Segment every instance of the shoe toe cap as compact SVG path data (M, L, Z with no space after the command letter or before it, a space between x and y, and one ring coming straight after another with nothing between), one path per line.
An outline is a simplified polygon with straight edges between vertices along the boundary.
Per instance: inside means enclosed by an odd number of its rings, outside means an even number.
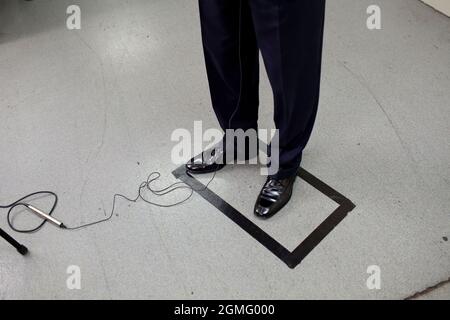
M271 214L271 211L269 207L262 206L261 204L257 204L254 211L255 215L261 218L269 218Z

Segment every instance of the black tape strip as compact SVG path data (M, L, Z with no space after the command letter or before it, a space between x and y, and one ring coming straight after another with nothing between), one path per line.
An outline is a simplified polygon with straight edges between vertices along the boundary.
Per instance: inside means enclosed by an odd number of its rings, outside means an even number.
M185 173L184 170L178 170L173 173L176 177L189 185L196 190L202 190L196 192L214 206L248 233L249 234L263 245L279 258L284 261L289 258L290 252L278 242L233 207L220 197L209 189L205 188L203 184Z
M174 176L191 186L195 190L201 190L196 192L234 222L245 231L269 250L291 268L293 269L299 265L302 261L356 206L350 200L305 170L300 168L298 176L312 186L335 202L340 206L332 213L305 239L301 243L295 250L291 252L247 218L232 206L192 176L186 174L185 167L181 166L173 172Z
M354 204L348 199L337 191L308 172L304 169L300 167L298 176L325 195L340 205L346 205L354 207Z
M347 215L351 211L356 207L352 203L352 206L345 205L341 205L329 216L293 251L289 257L289 261L285 262L292 268L294 268L312 251Z

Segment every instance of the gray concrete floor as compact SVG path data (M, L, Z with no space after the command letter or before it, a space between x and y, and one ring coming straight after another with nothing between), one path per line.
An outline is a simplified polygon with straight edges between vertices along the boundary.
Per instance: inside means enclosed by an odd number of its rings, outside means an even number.
M448 300L450 297L450 283L447 281L445 285L439 286L435 286L431 288L430 288L424 292L418 294L416 298L418 300Z
M403 299L450 278L450 242L443 239L450 236L450 143L450 20L417 0L377 0L382 9L383 29L369 32L365 27L366 9L373 1L338 0L328 2L321 105L316 129L302 166L356 202L357 208L294 270L290 270L266 249L196 194L185 206L169 209L119 203L117 215L110 223L73 233L62 232L50 226L33 235L14 235L31 249L31 255L25 259L0 240L0 299L179 298ZM1 0L0 5L0 107L2 124L0 128L0 203L9 202L27 193L42 189L52 189L60 195L60 203L55 214L70 226L104 217L103 208L110 211L112 195L117 192L133 195L139 182L156 169L163 173L162 185L173 182L170 135L175 128L193 128L193 120L203 120L205 126L217 127L210 105L202 55L196 2L175 0L115 0L77 1L82 10L82 30L68 31L65 24L67 6L73 2L64 0L38 1ZM334 205L306 185L298 183L293 204L272 222L260 223L262 228L288 247L295 246ZM220 172L210 188L248 215L262 183L252 167ZM261 127L272 127L272 99L265 75L262 84ZM81 267L82 290L67 290L67 268L70 264ZM381 267L381 290L370 290L366 287L367 269L371 264ZM6 229L6 212L2 212L1 227ZM449 298L449 290L441 290L440 298ZM242 175L248 185L239 184ZM18 223L29 223L23 217Z

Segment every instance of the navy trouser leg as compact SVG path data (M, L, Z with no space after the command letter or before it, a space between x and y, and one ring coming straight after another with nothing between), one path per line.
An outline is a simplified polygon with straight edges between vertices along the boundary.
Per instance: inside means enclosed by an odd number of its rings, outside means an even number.
M203 45L208 78L213 108L223 130L230 129L257 129L259 99L259 53L251 17L248 1L234 0L199 0Z
M325 10L325 0L249 0L259 47L263 56L266 67L273 91L275 108L275 125L279 129L280 169L277 178L284 178L296 174L301 161L302 153L311 135L315 120L318 106L321 70L324 16Z
M273 91L275 108L275 125L279 129L280 169L276 177L285 178L294 175L300 165L303 151L310 137L316 117L319 99L325 0L200 0L203 39L207 67L213 104L222 127L228 127L226 120L232 119L232 128L252 128L257 118L257 46L261 51ZM237 113L231 102L239 102L239 92L242 99L238 106ZM244 58L239 61L239 51ZM239 24L242 30L239 34Z

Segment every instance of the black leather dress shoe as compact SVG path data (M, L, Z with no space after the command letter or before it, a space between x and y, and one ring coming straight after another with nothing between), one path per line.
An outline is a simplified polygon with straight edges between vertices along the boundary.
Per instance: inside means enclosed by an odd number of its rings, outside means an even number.
M185 166L187 171L194 174L204 174L218 171L224 168L227 163L233 163L237 160L242 161L247 161L257 156L258 152L258 143L255 149L250 150L249 141L246 140L245 148L238 148L236 144L232 148L223 140L210 149L191 159ZM226 150L233 155L230 160L227 156Z
M266 219L270 218L277 213L288 203L292 196L293 186L297 176L294 176L289 178L280 180L272 178L268 178L259 195L256 202L254 211L255 215L261 218Z
M221 147L215 147L214 149L202 152L201 154L193 158L185 165L186 169L189 173L198 174L203 174L215 172L220 170L224 168L226 164L225 161L226 159L224 149Z

